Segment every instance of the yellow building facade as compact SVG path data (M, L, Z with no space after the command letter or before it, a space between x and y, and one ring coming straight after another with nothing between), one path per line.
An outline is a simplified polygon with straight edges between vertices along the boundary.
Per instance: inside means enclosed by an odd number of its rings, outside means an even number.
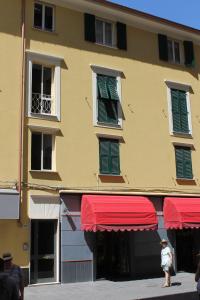
M2 128L0 132L2 142L1 169L2 195L13 193L19 199L20 215L0 221L1 244L0 252L11 251L17 263L27 271L28 283L55 282L71 282L93 280L97 278L113 278L113 272L119 277L125 276L133 278L147 274L151 275L152 266L145 263L149 258L156 266L152 273L159 273L159 239L167 236L176 254L175 269L180 270L189 267L181 265L180 246L192 240L193 246L187 259L193 261L192 252L199 250L199 230L183 230L182 235L164 227L163 210L165 198L197 198L200 193L199 153L200 149L199 132L199 86L200 57L199 50L200 34L197 30L103 1L78 0L48 1L19 0L14 3L10 0L2 2L1 34L3 43L1 59L1 115ZM81 202L84 195L89 195L108 196L127 196L134 201L141 195L155 207L158 231L98 232L83 231ZM112 261L111 256L113 260L106 270L107 260ZM20 140L20 127L23 133ZM20 122L21 115L25 117Z

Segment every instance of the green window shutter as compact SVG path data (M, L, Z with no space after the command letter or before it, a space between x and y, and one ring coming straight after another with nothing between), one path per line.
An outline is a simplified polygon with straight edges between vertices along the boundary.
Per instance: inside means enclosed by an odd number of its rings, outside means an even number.
M179 147L177 147L175 148L176 164L176 177L179 178L184 178L184 164L183 153L183 149Z
M193 178L192 165L191 153L191 149L189 148L185 148L183 149L184 165L184 178L191 179Z
M186 147L177 147L175 148L176 164L176 174L177 178L193 179L192 164L191 153L191 149Z
M117 45L118 49L125 50L127 50L127 35L126 24L124 24L119 22L118 21L116 25L117 31Z
M173 126L173 131L176 132L181 132L181 119L180 115L179 98L179 91L174 89L171 89L171 93L172 109Z
M100 174L110 174L109 159L110 161L110 141L106 139L99 139L99 148L100 166Z
M85 13L84 15L85 35L85 40L91 42L95 43L96 41L95 24L95 16L90 14Z
M110 142L110 170L112 174L119 175L120 173L120 169L119 152L119 142L118 140L114 140Z
M181 131L184 133L189 133L188 115L187 105L186 92L184 91L179 91L179 105L180 109L181 125Z
M107 78L106 76L102 76L98 75L97 78L98 92L99 98L108 99L109 99L109 94L107 86Z
M167 61L168 61L168 44L167 37L166 35L158 34L158 40L159 52L159 56L160 60Z
M193 67L195 66L195 62L194 51L193 42L189 41L184 41L183 43L184 47L185 61L185 65L188 67Z
M98 97L98 122L106 123L111 124L118 124L118 102L119 98L117 90L117 82L116 78L101 75L97 75L97 79Z
M107 77L107 87L109 92L110 98L111 100L115 100L118 101L119 99L119 97L117 89L117 82L116 78L111 77Z
M102 99L98 99L98 122L108 122L107 112L106 107L107 99L106 101Z
M173 89L171 89L171 94L172 108L173 126L173 130L174 132L187 133L185 134L189 133L188 113L187 109L187 105L186 92L184 91Z

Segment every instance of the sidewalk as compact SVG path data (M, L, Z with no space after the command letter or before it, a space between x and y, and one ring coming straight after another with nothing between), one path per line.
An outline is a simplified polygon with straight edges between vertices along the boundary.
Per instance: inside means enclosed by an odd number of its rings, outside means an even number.
M73 300L136 300L148 299L155 300L161 299L164 300L197 300L198 298L196 292L196 285L194 281L194 274L184 273L180 273L172 278L173 287L167 288L160 288L163 282L163 278L159 278L140 280L120 282L102 281L84 283L49 285L27 287L25 290L25 300L64 300L68 299Z

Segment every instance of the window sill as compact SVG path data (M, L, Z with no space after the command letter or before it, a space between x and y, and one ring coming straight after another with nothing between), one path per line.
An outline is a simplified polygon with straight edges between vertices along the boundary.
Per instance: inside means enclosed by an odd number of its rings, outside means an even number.
M30 173L47 173L54 174L58 174L58 172L53 170L29 170Z
M177 183L181 185L196 185L196 182L195 178L190 179L188 178L176 178Z
M39 32L42 32L55 35L59 35L58 34L54 29L52 31L44 29L39 28L32 26L32 29Z
M185 133L173 132L172 131L171 136L185 138L193 139L193 137L191 133Z
M96 42L95 45L103 47L106 47L111 49L118 50L118 48L117 47L113 45L113 46L108 45L99 43Z
M120 175L110 174L98 174L98 176L102 183L125 183L125 181L122 175L118 174Z
M122 177L122 175L118 174L103 174L99 173L98 176L101 177Z
M99 122L94 125L96 127L107 128L121 130L123 129L122 126L123 125L113 124L102 123Z
M30 113L29 113L28 117L31 118L38 119L42 119L56 121L60 121L59 117L55 115L40 114Z

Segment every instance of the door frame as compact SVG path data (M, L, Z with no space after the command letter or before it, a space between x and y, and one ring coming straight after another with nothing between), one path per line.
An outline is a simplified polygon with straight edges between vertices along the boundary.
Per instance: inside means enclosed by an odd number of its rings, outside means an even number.
M29 220L30 224L29 237L29 275L29 285L41 285L49 284L60 283L60 222L59 218L51 219L33 219L33 218ZM31 225L32 221L38 221L36 220L41 221L39 220L43 221L47 220L52 221L56 221L55 232L55 264L54 268L55 276L55 281L51 282L43 283L31 283L31 241L32 227Z

